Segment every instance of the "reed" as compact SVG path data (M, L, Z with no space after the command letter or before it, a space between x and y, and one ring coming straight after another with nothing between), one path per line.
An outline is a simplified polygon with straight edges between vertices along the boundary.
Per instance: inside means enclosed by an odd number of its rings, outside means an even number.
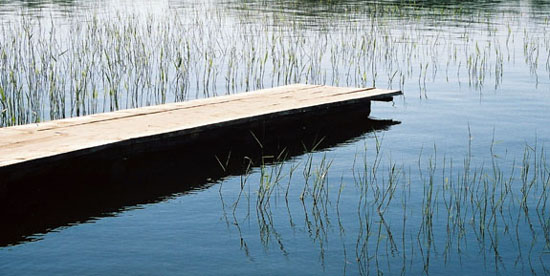
M544 22L523 22L513 15L504 28L497 28L502 22L492 17L490 11L477 12L418 5L403 6L387 3L390 7L369 5L351 10L354 20L343 18L337 13L316 19L315 26L302 25L295 17L283 17L275 23L269 15L251 24L251 13L243 14L236 10L222 11L214 5L207 5L205 9L193 6L181 12L170 12L166 15L111 12L89 13L82 18L64 17L37 18L30 16L15 16L0 22L0 127L144 106L247 91L299 82L351 86L381 86L418 90L420 97L427 97L430 85L440 82L459 82L480 91L489 83L497 90L502 84L505 74L520 64L529 71L536 87L550 79L550 37L540 29L549 24ZM428 27L442 22L467 22L459 26Z
M352 168L341 175L339 183L331 182L332 162L326 153L310 152L299 160L272 159L275 163L266 163L246 177L248 185L256 188L256 213L261 242L266 250L275 244L285 256L292 253L285 244L285 231L275 230L286 227L280 217L288 217L288 226L305 234L318 249L320 266L324 267L327 253L334 254L328 245L336 238L330 234L336 232L342 244L341 252L346 262L342 270L355 270L361 274L378 273L430 273L432 267L450 266L460 268L460 262L479 254L487 271L525 271L536 273L549 270L544 260L550 247L550 216L547 206L550 193L550 171L547 152L540 144L526 145L520 162L499 153L495 140L488 146L487 157L471 155L471 141L465 155L460 162L439 153L436 145L429 151L421 150L416 164L399 163L392 160L391 155L384 153L383 138L376 136L372 143L368 143L357 154ZM343 215L340 205L344 199L346 206L356 206L355 211L345 210ZM354 259L348 256L349 247L354 248ZM248 217L237 210L233 217ZM295 172L302 169L302 177L297 178ZM238 206L239 193L233 206ZM348 235L355 235L354 239L347 239ZM296 221L296 217L302 217L302 222ZM284 210L279 210L279 200Z

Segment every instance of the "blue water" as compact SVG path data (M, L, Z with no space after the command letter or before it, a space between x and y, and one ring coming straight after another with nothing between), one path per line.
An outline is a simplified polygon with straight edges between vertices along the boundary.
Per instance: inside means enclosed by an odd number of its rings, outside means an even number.
M119 12L158 15L168 11L185 14L194 9L204 9L206 14L221 14L228 26L248 26L288 36L288 25L295 24L309 43L319 34L345 41L347 32L360 35L377 23L394 42L380 42L378 50L383 52L387 45L411 45L409 38L416 38L419 50L410 58L403 56L406 50L397 50L392 66L385 60L378 60L378 75L374 84L370 70L366 84L387 88L394 69L399 72L390 86L404 90L404 96L396 97L393 103L374 102L370 118L391 119L402 122L385 130L365 133L332 147L296 156L281 163L254 166L249 174L227 176L213 183L177 193L151 198L152 202L128 206L121 203L116 212L111 210L80 221L74 221L15 240L0 249L0 275L72 274L162 274L215 275L256 274L274 275L403 274L460 274L464 275L501 274L550 274L550 207L543 204L550 194L549 165L533 161L535 156L547 156L545 149L550 141L550 70L545 64L550 56L549 17L550 4L545 1L488 2L478 1L439 4L424 0L421 7L400 2L339 1L333 4L304 2L299 5L282 1L213 1L197 6L192 2L158 1L158 5L140 2L78 1L68 4L53 2L31 6L19 1L0 2L1 15L15 19L23 12L32 15L55 14L56 20L74 20L75 15L67 10L85 14L94 11L108 18L112 16L104 7L114 6ZM309 81L302 75L300 82L361 86L361 81L347 81L346 66L353 68L351 75L356 76L357 65L339 64L340 73L333 75L330 62L326 56L322 63L328 78ZM469 78L465 67L477 44L489 51L485 79ZM505 49L508 24L514 37L504 55L502 79L496 78L494 48ZM533 73L524 51L528 41L534 42L538 51L538 68ZM382 9L376 22L367 9L379 9L393 2L400 13L386 14ZM272 183L269 203L259 205L260 183ZM392 165L398 170L393 198L382 197L390 182ZM531 165L526 178L536 177L532 189L524 193L521 175L527 164ZM505 186L497 182L493 161L504 179L511 179L509 192L499 201ZM471 163L468 188L459 184L469 155ZM427 200L430 164L435 164L432 200ZM376 180L370 179L378 143L380 147L380 164L375 172ZM464 199L449 210L445 206L460 192ZM303 176L310 159L312 163L311 178ZM268 181L281 170L281 180L275 183ZM330 164L325 177L322 161ZM224 89L223 71L217 81ZM401 74L405 77L402 86L397 80ZM530 154L527 163L522 163L526 152ZM453 61L453 49L461 50ZM425 72L418 63L430 65ZM528 212L522 206L523 194ZM366 184L362 185L361 177L366 177ZM364 26L354 33L353 27ZM492 191L492 183L500 184ZM427 217L425 209L434 213ZM407 60L414 64L407 68Z

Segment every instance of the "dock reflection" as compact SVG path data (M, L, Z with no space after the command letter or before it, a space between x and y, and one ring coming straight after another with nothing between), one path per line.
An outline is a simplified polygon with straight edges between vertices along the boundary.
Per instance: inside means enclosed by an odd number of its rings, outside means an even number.
M47 167L36 168L29 166L10 171L0 171L0 219L3 226L0 230L0 246L9 246L32 240L34 235L51 231L59 227L73 225L100 217L110 216L135 205L157 202L192 190L203 189L229 176L243 174L250 164L254 167L261 164L264 156L284 154L284 158L289 159L303 154L313 148L320 150L335 147L341 144L351 142L369 132L387 130L398 121L368 119L364 110L353 109L329 110L322 114L283 118L276 121L264 121L222 129L215 129L182 137L171 137L161 145L128 145L100 150L92 155L52 163Z

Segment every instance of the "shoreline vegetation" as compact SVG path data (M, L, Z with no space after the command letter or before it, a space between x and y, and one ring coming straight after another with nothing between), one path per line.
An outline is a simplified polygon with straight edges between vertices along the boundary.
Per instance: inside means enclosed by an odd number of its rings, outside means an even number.
M105 237L100 246L78 235L113 228L114 236L138 237L156 244L163 231L170 231L156 252L137 243L128 260L146 251L168 264L165 254L177 252L174 264L180 266L182 251L201 272L213 273L207 261L194 259L197 248L218 247L217 240L227 242L219 252L209 252L213 257L257 266L231 268L227 273L252 272L268 262L266 274L282 267L299 270L297 254L314 264L310 272L332 272L340 263L343 274L440 274L456 271L472 274L550 274L550 161L548 154L547 110L550 86L550 5L540 1L380 1L367 5L362 1L284 1L278 0L214 1L166 3L157 10L101 7L104 2L70 3L60 12L16 0L13 12L0 17L0 128L119 110L238 93L296 83L399 89L405 94L395 102L402 108L395 121L335 114L334 118L310 119L327 135L301 124L281 126L269 134L259 127L257 136L249 129L232 135L217 133L201 144L127 159L82 166L89 175L104 173L97 179L77 173L56 183L58 190L44 191L41 180L21 189L18 197L4 197L39 210L21 215L15 212L0 254L21 263L34 254L34 243L42 238L51 242L50 232L58 232L52 243L68 241L66 246L47 258L74 257L76 267L92 263L74 252L81 243L96 249L107 245L113 253L128 253L109 243L113 237ZM481 132L479 142L493 138L489 145L473 145L469 121ZM297 132L308 139L334 135L326 146L297 139ZM169 205L178 200L195 201L200 210ZM116 217L120 214L143 208L131 221ZM495 129L507 132L502 147L494 139ZM461 128L468 121L468 143L460 143ZM260 133L270 137L276 150L268 152ZM187 247L190 239L200 239L197 233L213 237ZM208 210L209 216L200 217L202 229L189 222ZM112 223L135 223L133 227L114 228ZM388 143L380 136L392 126ZM114 216L101 225L88 222ZM288 148L282 141L294 142L294 152ZM167 208L156 214L148 206ZM72 226L72 237L62 232ZM153 218L165 221L161 229ZM18 264L4 267L16 271ZM50 5L66 5L56 0ZM427 140L434 146L423 147Z
M395 4L386 7L352 10L347 13L326 14L326 18L312 26L307 26L307 17L290 19L277 12L258 11L264 17L253 17L254 6L211 7L207 9L191 6L181 12L171 12L167 15L128 13L87 14L81 18L33 17L29 15L9 17L0 24L0 127L50 120L247 91L295 83L302 83L398 89L405 91L410 87L419 91L410 97L427 98L429 86L452 82L481 91L485 87L494 87L495 92L502 85L506 72L517 65L524 66L535 88L550 81L550 35L542 30L550 25L548 18L532 25L521 17L508 15L504 26L487 10L474 13L468 9L414 6L404 9ZM236 17L227 17L226 12L234 12ZM395 23L404 26L400 30L395 28Z

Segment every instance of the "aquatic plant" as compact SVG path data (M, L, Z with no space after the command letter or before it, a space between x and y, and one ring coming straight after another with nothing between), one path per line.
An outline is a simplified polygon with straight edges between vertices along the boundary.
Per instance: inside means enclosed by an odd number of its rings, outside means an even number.
M260 11L263 16L258 18L241 7L219 5L191 6L162 16L152 13L144 15L129 11L123 14L118 12L89 13L82 17L62 17L38 18L28 15L4 18L0 25L0 127L90 114L102 112L246 91L298 82L353 86L373 86L405 89L416 86L420 97L426 97L431 82L458 82L480 90L488 83L497 88L502 84L505 72L522 62L536 84L550 80L550 36L541 30L548 26L548 22L525 23L517 16L507 13L506 28L498 28L502 23L487 9L477 12L460 8L446 9L436 6L411 5L405 6L388 3L383 5L352 6L347 14L329 13L323 18L316 18L314 26L304 24L299 17L284 17L283 13ZM453 26L444 22L459 22Z
M428 274L432 267L461 267L461 263L455 260L467 260L478 253L487 271L520 271L532 273L549 272L544 259L550 247L550 214L547 206L550 193L550 170L547 153L541 145L525 145L523 158L517 161L499 155L494 140L490 145L488 158L472 158L470 141L466 155L460 162L439 153L435 145L428 155L422 149L415 165L399 164L383 153L383 139L374 138L375 142L368 144L358 152L351 172L344 172L340 183L330 183L327 175L333 171L326 153L309 153L301 160L292 160L263 165L256 174L260 179L248 183L257 190L256 205L257 223L263 245L268 251L273 237L284 256L293 252L284 245L285 236L274 229L288 227L276 218L287 212L291 227L303 231L319 249L319 263L323 267L329 244L339 237L344 257L344 270L356 270L361 274L388 272L405 274L422 272ZM341 217L340 203L342 194L346 195L346 206L355 201L357 208ZM239 211L237 198L234 214L235 222L244 217ZM285 200L285 211L274 205L278 198ZM299 168L303 171L301 180L291 177ZM344 221L354 212L356 220ZM356 237L350 240L345 233L353 233ZM348 256L349 248L353 248L353 259ZM304 218L301 223L296 221L296 217ZM300 208L288 207L296 203ZM288 186L280 190L282 183ZM336 228L337 236L331 235ZM301 209L301 215L295 212Z

